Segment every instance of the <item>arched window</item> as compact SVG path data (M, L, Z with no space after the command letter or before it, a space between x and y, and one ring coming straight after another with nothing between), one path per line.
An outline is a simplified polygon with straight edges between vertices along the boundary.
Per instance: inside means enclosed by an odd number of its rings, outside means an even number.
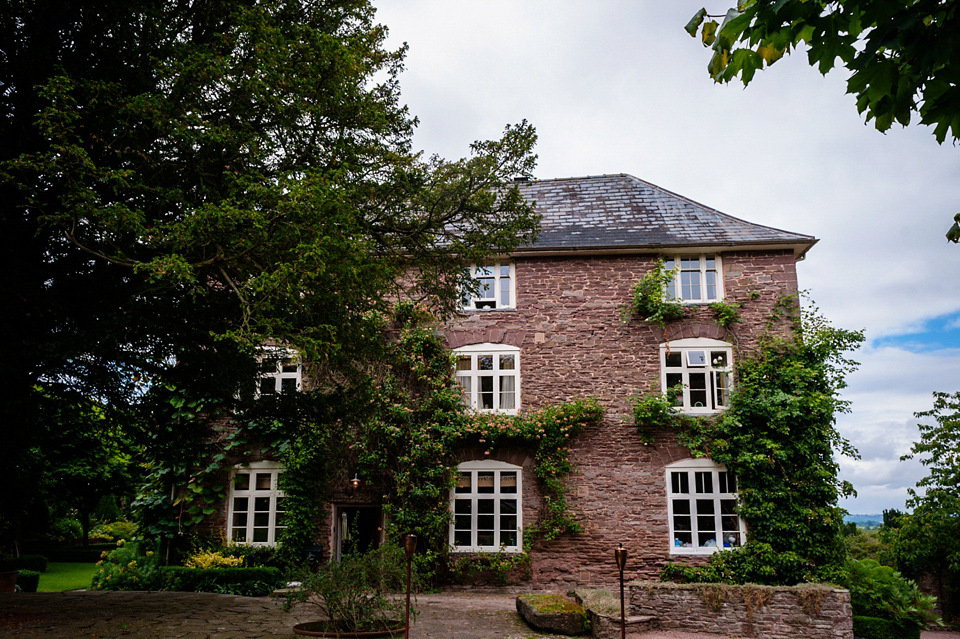
M735 476L724 467L707 458L682 460L666 467L666 478L671 554L710 554L721 548L729 549L741 546L745 541L745 527L737 512L737 489Z
M715 339L697 338L676 340L660 346L661 366L661 387L666 392L676 392L676 404L684 413L699 414L714 413L725 409L729 404L729 399L732 388L732 345Z
M453 516L450 528L450 542L453 552L520 552L522 548L522 468L505 462L480 460L461 463L458 468L459 473L456 487L451 492Z
M516 414L520 406L520 349L509 345L486 343L457 348L455 352L457 356L455 376L463 391L467 405L476 410Z

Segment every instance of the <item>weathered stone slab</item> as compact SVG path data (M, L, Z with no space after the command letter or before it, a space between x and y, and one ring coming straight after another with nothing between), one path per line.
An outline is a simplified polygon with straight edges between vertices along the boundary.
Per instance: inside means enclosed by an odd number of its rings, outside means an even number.
M572 636L586 634L587 611L580 605L571 599L560 595L521 595L516 598L517 611L529 625L536 629L560 634Z

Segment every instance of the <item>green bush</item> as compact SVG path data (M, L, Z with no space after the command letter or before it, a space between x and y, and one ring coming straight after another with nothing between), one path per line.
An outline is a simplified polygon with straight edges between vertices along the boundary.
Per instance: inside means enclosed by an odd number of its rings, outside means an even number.
M917 627L905 628L900 624L892 620L874 617L853 615L853 631L855 636L864 639L919 639L921 635L921 629Z
M48 559L42 555L22 555L18 557L3 557L4 565L9 565L11 570L27 570L39 572L45 572L48 564Z
M707 563L699 566L692 566L681 564L666 564L660 574L662 581L673 581L681 583L718 583L741 584L751 583L765 585L792 585L806 581L814 567L793 552L775 552L769 544L754 542L749 542L739 549L719 551L711 555Z
M83 533L81 522L71 518L61 518L52 522L48 531L48 536L59 541L82 539Z
M238 557L242 559L244 567L271 567L280 568L282 567L276 556L276 548L269 546L256 546L244 544L229 544L218 550L221 555L232 557Z
M138 545L133 543L126 543L121 540L116 548L110 552L104 551L101 560L97 562L98 570L94 574L91 586L92 590L152 590L159 589L160 583L158 570L159 562L156 554L150 551L140 554Z
M168 566L159 568L160 582L165 589L184 592L211 592L249 596L267 596L284 583L278 568L246 568L242 567L205 569Z
M866 559L859 561L849 561L847 567L848 581L847 585L851 594L851 602L854 614L858 616L874 617L894 621L903 629L917 628L922 629L928 626L930 622L940 622L934 612L936 600L933 596L922 594L914 581L904 578L899 572L874 560Z
M129 540L133 539L136 532L136 523L125 521L114 521L114 522L102 524L95 527L91 530L91 537L95 536L104 537L112 541L119 541L120 539Z
M37 588L41 573L39 571L29 570L21 570L17 576L16 584L22 592L37 592Z

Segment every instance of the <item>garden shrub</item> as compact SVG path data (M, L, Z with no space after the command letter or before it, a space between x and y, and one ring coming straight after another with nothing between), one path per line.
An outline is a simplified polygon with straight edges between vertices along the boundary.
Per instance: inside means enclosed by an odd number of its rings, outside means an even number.
M939 621L934 612L935 597L921 593L914 581L905 578L897 571L874 560L867 559L859 561L849 561L847 567L848 581L845 585L850 589L852 609L855 615L885 619L896 622L901 629L906 630L914 628L922 629L928 626L931 621Z
M22 555L18 557L5 557L4 559L9 561L13 568L17 570L27 570L39 572L46 572L49 560L45 556L37 554L32 555Z
M102 524L95 527L91 530L91 537L95 536L104 537L111 541L117 541L121 539L129 540L133 538L136 532L136 525L134 522L122 521L114 521L114 522Z
M767 543L748 541L742 548L720 551L711 555L707 563L697 566L667 563L661 571L661 580L683 583L712 583L776 585L792 585L806 581L815 567L794 552L777 552Z
M29 570L21 570L17 576L16 584L22 592L37 592L38 584L41 574L39 571Z
M133 543L126 543L121 539L115 549L109 552L104 551L101 560L97 562L98 570L94 574L91 586L92 590L154 590L160 587L158 570L159 566L158 556L151 550L141 554L138 545Z
M165 589L184 592L210 592L248 596L267 596L284 583L278 568L253 568L235 567L203 569L171 566L159 568L161 586Z
M234 544L230 543L217 551L225 557L233 557L240 558L244 567L269 567L282 568L281 564L278 559L276 548L271 546L255 546L247 544Z
M82 538L83 532L81 523L75 519L69 518L61 518L52 522L48 531L48 536L58 541L62 541L78 539Z
M921 635L921 629L918 627L904 628L901 624L889 619L866 616L853 615L853 632L856 637L864 639L919 639Z
M244 560L240 557L225 556L217 551L201 551L188 557L184 564L185 567L203 570L221 568L240 567Z

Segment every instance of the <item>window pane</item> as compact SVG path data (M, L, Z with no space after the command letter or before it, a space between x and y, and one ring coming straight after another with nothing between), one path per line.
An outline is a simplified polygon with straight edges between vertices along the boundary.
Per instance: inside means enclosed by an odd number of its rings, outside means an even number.
M724 351L711 351L710 355L712 367L717 368L727 368L727 353Z
M232 541L239 543L243 543L247 541L246 534L246 529L241 529L236 528L233 530Z
M472 546L471 536L472 538L472 531L468 530L456 530L454 534L454 544L457 546Z
M707 533L699 533L698 538L699 546L703 548L713 547L717 546L715 533L709 532Z
M691 533L687 532L679 532L675 534L674 546L679 547L692 547L692 537Z
M517 527L517 517L514 515L501 515L500 520L500 529L503 531L516 531Z
M665 362L666 367L682 367L682 353L675 351L668 353L666 353Z
M494 546L494 540L495 536L493 530L485 531L477 530L477 546Z
M510 306L510 281L509 277L503 277L500 281L500 306Z
M472 360L471 356L467 355L462 355L457 358L456 370L461 371L467 371L471 370L471 364Z
M487 354L477 355L478 370L493 370L493 355Z
M263 543L268 541L268 528L254 528L253 535L253 542L259 542Z
M512 376L501 376L500 381L501 390L500 397L500 408L504 410L511 410L515 408L515 378Z
M722 531L733 531L735 532L739 530L739 521L737 516L733 515L725 515L721 517Z
M716 270L716 261L715 256L711 255L707 255L704 259L705 263L705 268L709 270Z
M685 472L671 472L672 493L680 493L684 494L689 493L689 487L688 474ZM677 504L681 502L688 503L684 500L677 500L673 503Z
M489 472L479 471L477 474L477 493L494 493L494 472ZM491 505L491 510L487 511L479 510L479 512L493 512L492 507L492 500L480 500L480 503L485 503L489 502Z
M256 473L256 490L270 490L271 486L271 473Z
M510 472L504 471L500 473L500 493L517 493L517 473L512 471ZM513 508L515 513L515 500L503 500L502 503L501 512L503 512L503 504L512 503L514 504Z
M500 276L503 277L509 277L510 273L510 268L509 264L501 264L500 267Z
M478 295L479 299L495 299L494 278L480 278L479 281L480 286Z
M736 514L736 500L729 499L731 500L720 500L720 510L721 514Z
M714 501L711 499L697 499L696 502L697 515L711 515L715 514Z
M285 377L281 379L281 393L289 393L296 392L297 388L297 379L290 377Z
M247 518L247 512L235 512L233 518L233 525L236 529L236 527L246 528L248 519Z
M479 386L479 408L483 409L492 410L494 407L493 376L482 376L478 378Z
M501 354L499 357L500 370L515 370L515 356L511 354L505 355Z
M258 513L260 512L254 514L254 526L261 527L267 527L269 524L269 513Z
M711 533L715 532L715 528L716 524L714 516L697 516L697 526L699 532L709 532Z
M495 526L494 525L495 518L494 515L477 515L477 526L478 530L493 530Z
M681 297L685 300L701 300L701 288L700 275L699 271L681 271Z
M258 497L254 499L254 512L269 512L270 508L270 497Z
M234 497L234 512L246 512L248 509L248 497Z
M690 515L690 501L685 499L682 500L678 499L673 501L673 510L674 514L685 515Z
M728 548L741 546L741 537L739 532L728 532L723 534L723 547Z
M234 478L234 490L249 490L250 477L249 473L237 473Z
M689 405L692 407L707 407L706 373L690 373L689 378Z
M471 476L471 472L462 472L459 476L457 485L455 489L455 493L470 493L472 488ZM455 503L459 504L464 503L469 504L469 501L459 500Z
M716 271L706 271L706 291L707 299L718 299L716 280Z
M729 386L729 374L721 372L715 372L713 373L716 392L716 406L727 406L729 395L728 384Z
M494 271L492 266L477 266L475 274L478 278L485 276L489 277L494 275Z
M503 529L500 534L500 541L501 545L508 547L515 547L518 545L517 540L517 530L512 530L508 531Z
M296 373L298 368L297 363L292 360L284 360L281 366L281 371L288 373Z
M261 395L267 395L276 393L276 377L268 377L260 379L260 389L259 391Z
M696 472L696 492L700 494L707 493L713 493L712 471L708 471L706 472Z
M455 378L457 382L460 386L463 392L465 399L469 405L471 397L471 378L459 376Z
M674 529L678 531L691 531L691 517L686 515L682 516L674 516Z
M517 500L513 499L503 499L500 503L501 506L500 511L503 515L513 514L517 514Z
M481 514L490 514L494 513L494 507L495 499L477 499L477 512Z
M469 499L456 499L454 503L454 510L455 514L459 515L464 514L471 514L472 510L472 501Z
M472 527L472 517L469 515L455 515L455 529L460 530L465 530L469 531Z
M687 356L688 366L695 367L706 367L706 352L701 350L695 350L693 351L687 351Z

